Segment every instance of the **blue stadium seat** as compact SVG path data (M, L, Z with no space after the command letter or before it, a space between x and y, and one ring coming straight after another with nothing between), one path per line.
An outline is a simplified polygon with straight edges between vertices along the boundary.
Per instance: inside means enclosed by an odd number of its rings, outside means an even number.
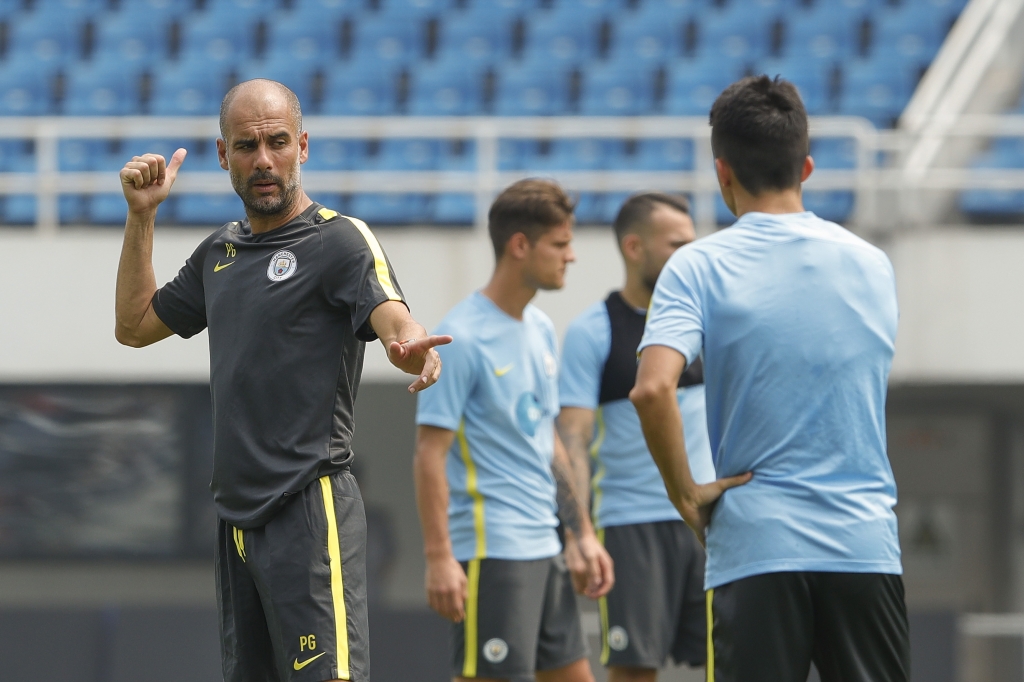
M582 19L574 22L568 14L550 11L542 13L532 14L526 32L525 59L575 65L580 64L599 56L599 33L597 24L592 20Z
M314 90L314 78L319 67L315 62L294 62L267 59L266 60L245 62L240 68L238 74L240 82L257 78L263 78L276 81L284 84L295 93L304 109L311 110Z
M592 225L604 222L603 218L606 212L605 207L605 197L603 194L591 192L584 192L579 194L575 197L576 203L574 213L575 219L578 224L585 225Z
M498 18L505 20L532 14L542 5L538 0L468 0L469 6L464 14L492 21Z
M667 86L666 109L667 113L675 115L707 116L714 101L727 86L743 75L740 65L711 56L693 60L676 60L669 68L669 77Z
M411 16L428 17L441 14L451 9L451 0L381 0L380 11L385 15L396 17L407 17Z
M539 116L565 114L569 109L569 74L562 66L544 61L510 63L500 71L497 77L497 86L495 102L495 113L499 115L514 116Z
M240 220L245 218L244 205L235 193L219 195L179 194L174 209L174 221L184 225L219 226L232 221Z
M63 172L75 172L90 171L95 169L100 158L105 154L107 144L104 140L82 139L61 139L58 144L58 152L59 170Z
M333 115L357 115L361 116L384 115L392 115L398 113L398 73L393 64L385 64L372 59L366 60L344 62L328 71L325 87L323 113Z
M771 34L771 23L777 16L774 8L764 13L754 10L760 5L748 3L733 3L724 10L707 13L701 16L698 33L698 51L701 56L714 56L731 60L752 60L765 56L769 53Z
M32 142L27 140L0 139L0 172L33 172L35 168L35 156Z
M597 63L587 69L583 76L583 85L580 112L586 115L619 116L633 116L653 113L655 103L654 96L655 75L652 69L643 67L643 61L639 64L625 61L614 61Z
M786 15L785 29L784 54L791 59L825 61L831 63L837 60L849 58L857 54L859 25L857 21L848 22L842 20L842 14L835 12L833 7L820 4L812 10L794 12Z
M431 212L432 196L417 194L366 193L353 195L349 208L352 215L372 225L403 225L428 222Z
M681 40L683 31L683 22L692 18L689 14L677 17L666 14L659 5L649 3L644 5L641 11L631 14L627 14L613 24L612 55L614 59L626 59L655 64L661 64L683 55Z
M461 59L467 62L490 64L511 57L512 35L512 26L508 21L496 20L483 20L476 15L460 14L445 19L440 29L439 59Z
M177 62L165 63L153 72L152 95L149 110L151 114L162 116L185 116L214 115L218 114L221 101L226 91L227 78L230 66L223 63L211 64L199 58Z
M59 65L78 59L81 54L81 43L83 24L79 17L41 12L36 12L26 16L21 16L10 23L7 47L8 59L31 59L41 64L52 64Z
M68 115L90 116L94 115L103 116L134 115L141 113L140 92L140 78L143 64L125 64L116 60L80 63L70 68L67 73L66 89L62 112Z
M853 60L843 66L843 88L840 103L840 113L865 117L880 127L891 127L909 100L912 88L908 73L897 68L887 59Z
M50 113L53 99L53 80L55 73L54 64L46 65L29 58L16 58L0 62L0 116L19 116L40 115Z
M0 225L11 226L26 226L34 224L36 220L36 197L32 195L6 195L0 197Z
M471 194L442 193L436 196L433 205L432 223L446 225L473 225L475 218L475 197Z
M609 165L614 168L623 170L662 171L692 170L694 166L694 153L692 140L675 138L677 139L645 139L614 144Z
M523 149L522 163L527 171L545 173L559 171L601 170L607 167L611 142L603 139L579 139L537 140L528 142Z
M0 140L0 172L28 173L36 170L34 151L31 143L14 140ZM0 225L8 226L19 225L32 225L36 219L36 199L34 195L0 195Z
M412 85L408 112L414 115L433 116L473 115L483 113L483 89L485 70L481 65L466 64L463 60L449 59L441 61L428 62L416 69L412 76Z
M337 171L358 170L362 169L363 155L360 150L360 142L344 139L322 138L312 138L309 143L310 147L308 162L302 166L303 170L320 171Z
M330 64L341 55L341 19L322 18L316 21L306 14L293 14L284 19L269 25L269 46L265 57L267 61L289 64L305 63Z
M97 24L95 45L91 59L102 61L107 60L121 60L127 63L145 61L148 65L159 64L165 59L168 53L169 24L161 19L152 19L142 22L137 15L125 15L117 14Z
M326 22L348 17L361 11L365 6L364 0L293 0L292 11L294 15L307 17L312 20L317 20Z
M830 99L830 83L833 66L818 61L791 57L777 60L763 60L757 64L757 71L773 78L779 76L792 82L798 89L807 111L810 115L820 115L830 113L832 106Z
M357 59L376 60L386 63L407 64L422 58L425 52L425 32L424 23L420 18L406 17L401 18L376 16L363 16L356 24L354 32L354 54Z
M975 220L982 221L1001 221L1010 220L1016 222L1024 213L1024 191L972 189L965 191L961 194L959 203L961 210ZM994 139L991 149L982 154L971 163L971 169L1024 169L1024 142L1019 138Z
M203 59L212 64L219 63L233 64L253 56L255 44L255 23L251 18L240 17L227 21L222 17L211 11L191 18L182 24L182 51L191 59Z
M179 0L133 0L129 2L120 2L116 13L111 14L105 21L117 21L131 19L139 23L165 23L178 18L190 11L192 4L184 3Z
M875 28L871 51L874 56L899 59L905 62L915 62L923 67L935 57L949 27L949 18L943 15L939 15L928 5L903 5L896 9L890 9L875 13Z
M80 20L86 20L104 12L108 3L103 0L35 0L32 10L33 14L40 14L64 20L71 19Z
M498 147L498 168L503 171L512 170L521 170L525 169L525 159L528 154L528 147L531 141L519 139L500 139Z
M379 149L375 155L364 157L364 168L375 170L402 171L421 171L434 170L438 169L441 142L437 140L421 139L409 139L405 140L385 140L379 143Z
M274 0L207 0L203 13L204 18L211 17L217 17L223 21L234 22L240 21L251 22L261 19L277 10L279 3Z
M811 142L811 154L817 169L854 169L857 165L858 144L854 138L813 138ZM855 202L854 192L836 190L822 191L809 190L803 193L803 202L806 209L813 212L821 218L839 223L845 222L853 213Z

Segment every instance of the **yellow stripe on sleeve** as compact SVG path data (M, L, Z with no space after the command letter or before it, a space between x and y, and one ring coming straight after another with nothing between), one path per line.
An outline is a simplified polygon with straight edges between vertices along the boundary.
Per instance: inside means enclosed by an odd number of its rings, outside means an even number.
M607 665L610 656L609 633L609 625L607 601L607 597L603 596L599 598L599 609L601 632L601 645L600 664ZM597 537L599 541L603 546L605 542L605 528L597 528Z
M475 535L476 541L475 556L478 560L485 558L487 550L484 505L483 497L479 490L476 466L472 458L467 438L465 432L465 423L461 422L457 434L460 449L461 457L466 468L466 484L467 492L473 500L473 512Z
M598 407L595 414L597 427L597 435L589 450L591 458L597 460L597 466L591 483L592 487L592 516L594 525L598 526L599 511L603 498L603 492L601 484L606 473L606 468L604 464L598 457L606 435L606 427L603 414L603 408Z
M376 275L381 288L390 300L397 301L403 300L394 287L391 279L390 270L382 248L374 235L365 222L356 218L344 216L353 223L362 235L373 255Z
M713 631L713 599L714 589L709 589L706 594L707 632L707 649L706 678L707 682L714 682L715 678L714 669L714 647L712 629Z
M349 646L347 628L347 610L344 598L344 589L340 543L334 505L333 492L329 476L324 476L319 479L321 487L327 523L327 545L330 564L331 586L335 616L336 642L338 677L343 680L350 680L349 661Z
M467 578L468 584L464 626L465 637L464 642L464 663L462 677L473 678L477 676L478 626L478 602L480 571L480 558L469 561Z

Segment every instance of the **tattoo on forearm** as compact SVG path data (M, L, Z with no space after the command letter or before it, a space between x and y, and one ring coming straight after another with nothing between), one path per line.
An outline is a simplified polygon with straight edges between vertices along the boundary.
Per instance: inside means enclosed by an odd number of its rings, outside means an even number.
M584 510L575 491L572 472L567 470L565 463L556 457L552 464L552 469L556 484L556 495L558 510L558 515L565 527L578 536L581 532Z

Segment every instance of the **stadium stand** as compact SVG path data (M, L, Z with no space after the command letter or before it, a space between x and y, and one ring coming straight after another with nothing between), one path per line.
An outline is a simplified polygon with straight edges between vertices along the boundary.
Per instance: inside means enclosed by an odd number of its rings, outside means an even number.
M669 115L704 116L719 91L741 75L760 72L787 77L800 87L810 114L864 116L880 127L892 127L966 0L289 0L0 0L0 115L145 115L192 116L216 114L224 89L240 79L266 77L285 82L298 93L308 114L347 116L403 115L430 116ZM336 197L351 210L377 222L464 223L473 219L472 201L466 196L372 196ZM383 147L378 157L336 139L322 142L338 155L313 161L317 168L438 169L472 167L472 161L452 160L440 143L429 145L429 164ZM549 173L586 167L572 143L503 144L503 167ZM692 168L692 149L670 162L657 144L611 144L602 167L614 169ZM213 196L181 197L171 212L179 223L208 223L233 210L232 203ZM108 223L116 212L101 198L67 203L61 220ZM0 222L32 223L35 208L30 196L0 199ZM976 163L996 167L1024 163L1016 145L998 143ZM988 193L964 193L963 209L975 215L1012 206ZM580 221L607 220L613 197L580 197ZM820 210L841 221L850 215L853 199L833 193ZM12 153L13 145L0 156L3 168L27 168L32 155ZM62 167L75 167L73 152L62 149ZM827 151L819 166L836 160Z

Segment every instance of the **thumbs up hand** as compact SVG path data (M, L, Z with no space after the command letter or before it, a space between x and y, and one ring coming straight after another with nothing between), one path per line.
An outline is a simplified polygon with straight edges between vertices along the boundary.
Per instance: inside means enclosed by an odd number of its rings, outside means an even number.
M129 212L139 214L153 212L167 197L187 153L186 149L180 148L172 156L168 164L162 155L149 154L133 157L120 171L122 189L129 207Z

